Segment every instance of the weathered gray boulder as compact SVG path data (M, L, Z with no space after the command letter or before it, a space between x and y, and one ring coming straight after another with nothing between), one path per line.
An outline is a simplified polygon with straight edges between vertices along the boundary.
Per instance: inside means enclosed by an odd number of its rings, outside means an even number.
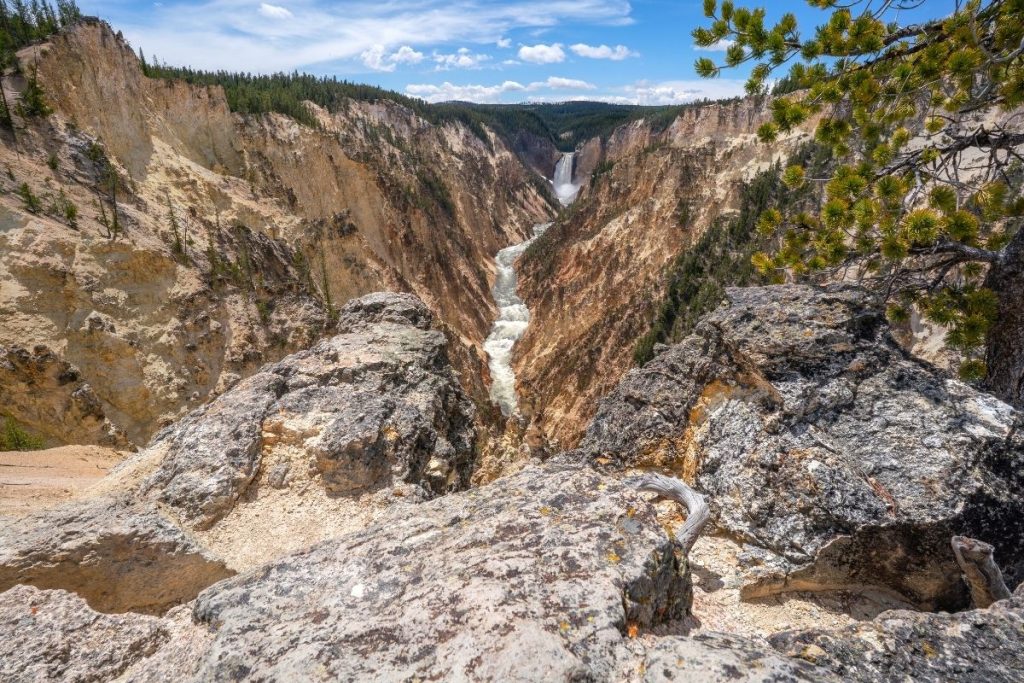
M657 521L652 507L634 490L579 464L555 461L466 493L452 494L427 503L395 507L374 526L284 558L268 566L209 587L195 600L193 614L195 632L181 636L196 644L185 657L176 646L137 669L137 680L479 680L510 681L619 680L637 664L628 635L685 616L690 601L689 583L672 542Z
M671 681L701 683L792 683L798 682L837 683L842 680L828 671L799 658L790 658L775 652L761 643L756 643L744 638L709 631L688 636L673 636L659 637L648 643L642 659L641 680L645 683L665 683Z
M996 547L996 559L1016 582L1024 555L1024 435L1018 414L1009 406L911 358L890 338L884 316L857 289L782 286L728 290L729 302L703 320L693 335L632 372L601 405L581 446L587 456L612 467L659 467L679 472L710 496L718 528L748 542L746 596L782 591L870 586L890 590L922 608L961 608L969 599L949 545L951 535L961 534L988 541Z
M132 614L120 615L101 614L91 610L79 596L59 590L43 591L27 586L18 586L0 594L0 679L8 683L38 683L42 681L61 681L67 683L81 683L110 680L118 676L133 664L153 654L170 636L159 618Z
M96 611L161 613L172 606L192 600L202 588L234 574L221 561L203 548L194 538L167 519L152 505L130 504L122 500L100 498L55 509L26 520L20 520L0 526L0 592L18 584L29 584L43 589L58 588L79 593Z
M407 294L377 293L354 300L341 309L338 336L268 366L158 435L147 451L165 450L158 468L143 485L144 494L172 507L183 520L201 530L221 519L244 493L260 469L268 422L298 415L303 419L301 446L310 456L307 466L318 474L329 493L347 493L382 488L394 482L417 483L434 495L467 487L473 464L473 408L448 364L443 333L430 330L431 315L421 301Z
M924 613L901 610L888 611L873 620L835 631L816 630L780 633L770 640L783 653L805 659L834 672L844 681L871 683L882 681L921 681L949 683L1014 683L1024 679L1024 598L1016 597L996 603L989 608L954 613Z

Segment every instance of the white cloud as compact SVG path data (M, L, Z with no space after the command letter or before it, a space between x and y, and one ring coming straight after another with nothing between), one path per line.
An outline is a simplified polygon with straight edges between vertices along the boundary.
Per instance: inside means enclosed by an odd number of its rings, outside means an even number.
M744 81L740 80L718 79L713 81L695 80L672 81L655 83L640 81L630 84L606 89L596 93L590 92L583 94L544 94L530 95L526 101L538 102L596 101L619 104L654 106L684 104L704 99L711 100L728 99L744 95Z
M700 51L725 52L733 45L735 44L735 41L730 39L721 39L710 45L705 47L694 45L694 49Z
M490 103L505 101L524 101L551 102L584 100L624 104L635 104L652 106L682 104L703 99L716 100L736 97L744 95L744 81L735 79L685 80L658 82L639 81L626 85L602 89L587 81L551 75L544 80L525 83L509 80L492 85L473 84L457 85L447 82L440 84L411 84L404 89L407 94L432 102L456 100Z
M567 89L590 90L596 89L596 85L582 80L559 77L550 77L543 82L544 86L554 89ZM531 86L539 85L540 84L534 83Z
M586 58L599 59L607 59L615 61L620 61L630 57L635 57L640 55L623 45L617 45L612 47L602 44L598 46L592 46L582 43L577 43L570 47L573 53Z
M496 46L499 48L506 49L511 47L511 39L507 38L501 38L496 41Z
M683 80L654 83L640 81L617 89L621 94L611 94L605 97L603 101L628 104L651 105L660 105L681 104L703 99L726 99L744 95L744 81L736 79L712 79L707 80Z
M364 65L376 71L393 72L399 64L416 64L424 60L425 55L406 45L402 46L396 51L390 53L381 45L375 45L362 52L360 57Z
M388 57L395 64L416 64L421 62L425 58L424 54L415 50L408 45L404 45Z
M518 56L520 60L531 63L542 64L561 63L565 58L565 54L560 43L555 43L550 45L543 44L539 44L531 46L525 45L521 46L518 52Z
M541 81L537 81L526 84L509 80L493 85L456 85L446 81L442 85L428 84L409 84L405 90L407 94L421 98L430 102L437 102L455 100L489 103L501 101L502 96L511 93L522 93L549 90L563 91L568 90L593 90L597 88L594 84L581 80L553 76Z
M464 47L459 49L454 53L449 54L435 53L431 57L437 65L435 70L449 70L455 68L476 69L481 68L481 64L491 59L489 55L477 53L473 53L469 48Z
M258 10L259 14L267 18L284 20L285 19L291 19L295 17L287 8L266 3L261 3Z
M223 69L265 73L329 65L331 72L341 75L359 73L356 69L345 70L343 62L359 64L365 51L373 58L376 46L383 46L382 56L405 45L434 48L455 44L493 45L514 31L528 32L539 28L554 30L567 24L616 25L628 22L632 11L629 0L509 0L501 2L482 2L475 0L349 0L340 3L323 0L270 0L265 11L257 0L256 11L244 11L254 6L250 0L198 0L183 12L181 4L165 2L166 6L119 26L131 43L171 64L210 69ZM271 22L265 12L274 12L274 8L286 11L292 16L285 22L281 13ZM277 4L288 1L291 11Z
M382 45L375 45L363 51L360 56L363 64L372 69L380 71L394 71L396 67L392 64L386 63L386 48Z
M389 63L387 59L386 48L382 45L375 45L363 51L360 56L363 64L373 70L389 72L394 71L397 66L393 63Z
M527 87L522 84L514 81L507 81L493 86L475 85L455 85L447 81L440 85L430 84L411 84L406 87L406 93L431 102L458 100L485 103L497 102L504 93L525 91Z

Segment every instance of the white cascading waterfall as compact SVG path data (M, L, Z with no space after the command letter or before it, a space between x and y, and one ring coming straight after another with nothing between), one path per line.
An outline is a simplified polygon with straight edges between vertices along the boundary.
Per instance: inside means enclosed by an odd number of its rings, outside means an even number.
M488 355L491 378L490 399L498 405L505 416L519 414L515 383L515 375L510 363L514 344L525 333L530 317L530 311L517 293L517 277L514 266L516 259L552 224L546 223L534 225L532 238L518 244L501 250L496 255L497 271L493 294L499 313L490 333L484 343L484 350ZM575 199L580 187L572 183L574 153L565 153L558 161L552 181L557 198L564 207Z
M563 206L567 206L572 203L579 191L580 185L573 183L574 163L574 153L564 153L556 165L553 180L553 187L556 195L559 201Z

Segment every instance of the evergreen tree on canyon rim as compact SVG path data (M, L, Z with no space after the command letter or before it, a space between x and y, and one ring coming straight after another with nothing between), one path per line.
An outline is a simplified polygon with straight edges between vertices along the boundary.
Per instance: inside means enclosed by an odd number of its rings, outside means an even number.
M704 0L704 10L711 23L692 32L697 46L725 48L720 64L705 56L696 62L698 74L709 78L742 64L752 67L746 88L751 95L765 93L774 78L777 92L787 92L770 100L772 119L758 130L766 143L802 124L815 122L816 141L830 147L835 163L828 177L810 178L799 165L786 169L784 179L792 188L813 182L822 193L820 207L812 212L765 211L759 218L758 229L774 238L775 250L753 257L759 270L779 280L816 274L858 280L885 301L893 321L907 320L912 309L947 329L945 342L962 354L961 376L983 381L993 393L1017 405L1024 405L1024 230L1019 229L1024 212L1021 184L1024 172L1024 0L955 0L947 16L917 23L900 23L908 10L934 6L921 0L806 0L822 12L822 21L809 32L800 31L795 15L786 14L769 26L764 8L737 7L732 1Z

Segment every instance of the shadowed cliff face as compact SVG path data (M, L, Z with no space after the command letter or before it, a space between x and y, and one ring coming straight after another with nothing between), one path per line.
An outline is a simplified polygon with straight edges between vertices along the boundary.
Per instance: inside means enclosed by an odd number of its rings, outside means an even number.
M531 325L515 350L514 366L525 411L547 439L565 448L576 444L600 397L608 393L632 364L632 354L664 292L664 269L719 216L736 208L742 183L786 156L806 134L800 132L769 147L758 142L755 131L771 115L763 101L744 101L685 110L666 131L656 131L644 120L618 128L606 141L595 139L583 145L577 157L577 181L584 184L576 203L520 261L520 292L533 314Z
M437 324L456 341L450 352L464 385L475 399L486 402L487 371L481 347L495 313L490 294L494 252L526 237L532 225L550 216L552 209L529 169L492 134L484 141L459 124L434 126L392 102L350 102L335 114L317 110L320 129L307 128L281 115L243 116L231 113L221 90L144 77L134 53L105 23L85 22L19 54L22 64L33 64L55 114L43 120L26 122L17 139L0 142L0 161L12 171L3 181L0 275L4 284L0 344L25 348L44 345L72 364L96 394L102 411L138 445L189 407L204 403L263 363L307 346L330 329L334 312L351 298L382 289L415 292L436 315ZM77 227L54 216L29 214L13 192L23 182L44 199L62 193L79 208ZM121 235L111 240L100 220L100 199L109 215L111 203L96 148L116 174ZM6 79L9 100L23 83ZM25 423L38 421L28 405Z

